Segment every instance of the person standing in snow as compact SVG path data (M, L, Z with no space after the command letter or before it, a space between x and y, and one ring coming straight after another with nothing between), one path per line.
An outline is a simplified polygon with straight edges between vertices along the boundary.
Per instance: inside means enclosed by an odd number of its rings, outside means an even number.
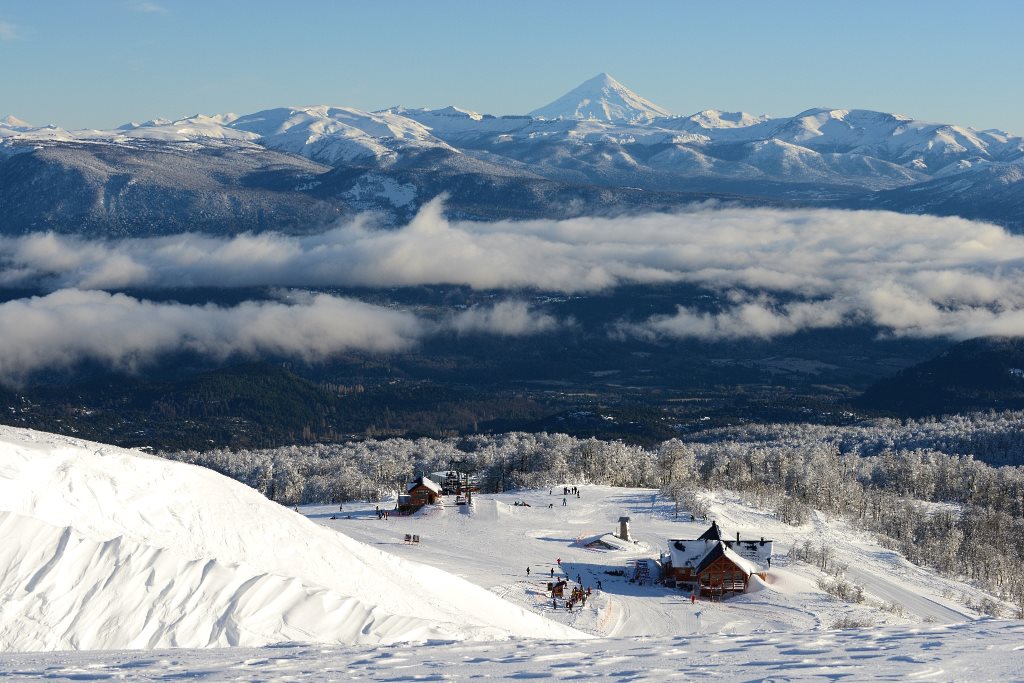
M551 578L553 578L554 574L554 568L551 568L550 573Z
M695 591L691 590L690 601L691 599L691 604L694 604L696 600Z
M563 506L567 506L567 498L565 497L563 497L563 501L562 504Z
M528 577L530 576L531 572L531 570L529 566L526 569L526 573Z
M597 580L596 584L598 590L602 590L602 584L601 580Z

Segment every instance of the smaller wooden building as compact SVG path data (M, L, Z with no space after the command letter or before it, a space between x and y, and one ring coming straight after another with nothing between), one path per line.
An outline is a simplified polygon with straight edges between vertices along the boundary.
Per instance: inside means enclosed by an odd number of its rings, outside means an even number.
M422 476L408 483L406 493L398 497L398 514L407 515L414 513L425 505L436 503L441 495L441 486L426 476Z
M421 506L435 503L441 495L441 486L426 476L422 476L407 485L407 494L412 505Z

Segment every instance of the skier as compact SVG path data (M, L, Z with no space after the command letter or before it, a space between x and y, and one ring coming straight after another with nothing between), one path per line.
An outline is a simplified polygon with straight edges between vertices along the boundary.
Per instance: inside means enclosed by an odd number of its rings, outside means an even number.
M550 573L551 578L553 578L554 574L554 568L551 568Z
M526 569L526 573L529 578L531 571L529 565Z
M561 564L561 560L559 557L556 561L557 564L560 568Z
M598 590L602 590L602 584L601 580L597 580L597 588Z
M567 506L567 498L565 497L563 497L563 501L562 504L563 506Z

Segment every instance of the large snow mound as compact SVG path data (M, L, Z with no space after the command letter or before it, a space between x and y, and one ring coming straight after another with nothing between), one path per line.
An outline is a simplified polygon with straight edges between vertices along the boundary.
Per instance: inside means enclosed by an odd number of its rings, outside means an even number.
M50 434L0 426L0 579L0 651L261 645L294 640L352 644L431 640L488 640L521 637L580 639L586 635L504 601L492 593L440 569L400 559L318 525L216 472L123 449Z

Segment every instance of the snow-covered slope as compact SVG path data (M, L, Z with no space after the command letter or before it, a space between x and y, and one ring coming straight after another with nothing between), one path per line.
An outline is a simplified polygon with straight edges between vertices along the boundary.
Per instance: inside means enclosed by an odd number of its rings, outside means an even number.
M529 112L532 117L546 119L594 119L611 122L632 123L648 122L656 118L670 116L669 111L639 96L606 73L602 73L584 82L561 97L546 105Z
M346 107L316 106L312 107L271 109L240 117L230 123L232 129L252 133L267 147L300 155L326 164L337 165L359 160L387 161L396 159L401 151L422 151L439 148L454 151L447 144L432 136L428 129L416 121L390 112L370 113Z
M431 639L501 639L509 636L579 638L582 634L513 605L445 571L398 558L317 525L244 486L211 471L108 446L27 430L0 426L0 640L0 651L52 649L256 645L292 640L338 643L373 643Z

